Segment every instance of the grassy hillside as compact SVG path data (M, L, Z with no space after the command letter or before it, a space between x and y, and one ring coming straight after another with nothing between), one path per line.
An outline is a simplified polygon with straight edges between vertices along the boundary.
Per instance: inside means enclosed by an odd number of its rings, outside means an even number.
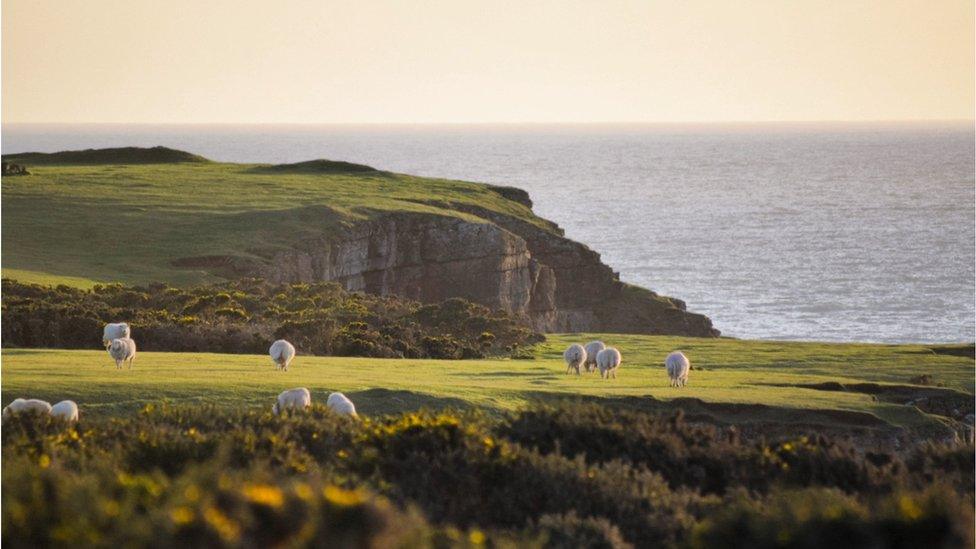
M927 404L906 405L907 400L931 394L966 413L972 413L973 358L937 353L925 346L757 342L721 339L711 340L662 337L604 335L599 337L621 349L624 361L617 381L603 381L593 374L579 378L566 374L560 353L570 341L584 341L596 335L554 336L534 350L535 360L434 361L299 356L288 373L274 373L266 356L177 353L140 353L132 371L116 371L103 351L3 350L3 401L22 396L59 400L69 398L80 402L83 414L104 415L135 410L150 402L167 401L177 404L210 403L227 407L268 407L280 390L297 386L307 386L319 402L330 390L347 392L364 414L389 413L426 407L478 407L494 410L513 410L532 401L584 396L628 406L667 408L673 399L691 413L701 412L720 420L748 423L754 421L790 424L881 429L900 426L925 435L943 436L948 433L946 411L927 409ZM690 385L683 389L669 389L661 362L667 351L683 348L693 361ZM912 385L912 378L922 372L930 375L932 384L945 384L945 389Z
M4 156L5 160L25 163L31 170L30 176L4 178L2 195L3 276L24 281L85 287L97 281L139 283L161 280L181 285L215 280L207 271L173 267L172 262L180 258L226 253L252 258L256 252L267 253L301 239L328 234L342 223L393 211L423 212L469 218L466 213L420 203L426 201L472 205L519 218L551 231L551 226L517 201L509 200L488 185L394 174L348 163L321 161L279 166L210 162L177 150L148 157L175 160L167 163L147 164L145 155L132 156L117 149L109 156L80 155L34 157Z

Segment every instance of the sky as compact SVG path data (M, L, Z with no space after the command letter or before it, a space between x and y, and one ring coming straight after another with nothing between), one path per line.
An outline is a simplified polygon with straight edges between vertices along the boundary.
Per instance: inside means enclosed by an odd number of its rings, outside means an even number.
M366 1L2 0L2 119L4 123L480 123L966 120L974 119L974 9L972 0L713 0L580 0L540 1L410 0Z

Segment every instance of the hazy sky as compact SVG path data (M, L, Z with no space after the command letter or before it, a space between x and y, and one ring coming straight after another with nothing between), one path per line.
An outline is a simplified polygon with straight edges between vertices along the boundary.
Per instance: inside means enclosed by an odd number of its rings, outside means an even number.
M347 1L2 0L2 114L4 122L521 122L973 119L974 110L974 16L972 0L868 1L849 0L581 1Z

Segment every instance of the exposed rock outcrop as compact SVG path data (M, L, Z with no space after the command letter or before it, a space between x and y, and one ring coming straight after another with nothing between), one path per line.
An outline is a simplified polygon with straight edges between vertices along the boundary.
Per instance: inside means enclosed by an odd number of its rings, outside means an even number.
M617 274L601 262L598 254L582 244L566 239L555 225L544 228L522 220L468 206L451 204L449 208L472 214L472 219L408 212L385 213L346 227L336 236L298 242L289 250L265 254L264 261L251 263L200 257L218 266L280 282L338 281L350 290L385 295L393 294L422 301L436 301L459 296L517 315L539 331L556 332L596 331L713 337L719 335L706 316L685 311L684 303L619 281ZM192 265L193 258L182 260Z

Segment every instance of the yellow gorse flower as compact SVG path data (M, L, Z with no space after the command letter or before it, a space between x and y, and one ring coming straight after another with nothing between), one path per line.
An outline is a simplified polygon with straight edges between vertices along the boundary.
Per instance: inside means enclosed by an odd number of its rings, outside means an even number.
M274 508L282 507L284 500L284 496L281 490L276 487L265 484L247 485L242 489L242 493L247 500L254 503Z
M910 520L917 520L922 514L922 510L914 500L907 496L902 496L899 500L899 510L904 517Z
M485 543L486 539L485 535L479 530L475 529L469 533L469 539L471 543L477 545L481 545Z
M327 501L335 505L343 507L348 507L362 504L365 500L365 496L361 491L355 490L347 490L334 486L327 486L323 491L323 495Z
M204 512L204 518L209 525L226 541L236 541L240 534L240 527L232 520L225 515L218 509L214 507L208 507Z
M173 509L170 513L170 517L173 522L178 525L188 524L192 521L194 516L192 511L187 507L181 506Z

